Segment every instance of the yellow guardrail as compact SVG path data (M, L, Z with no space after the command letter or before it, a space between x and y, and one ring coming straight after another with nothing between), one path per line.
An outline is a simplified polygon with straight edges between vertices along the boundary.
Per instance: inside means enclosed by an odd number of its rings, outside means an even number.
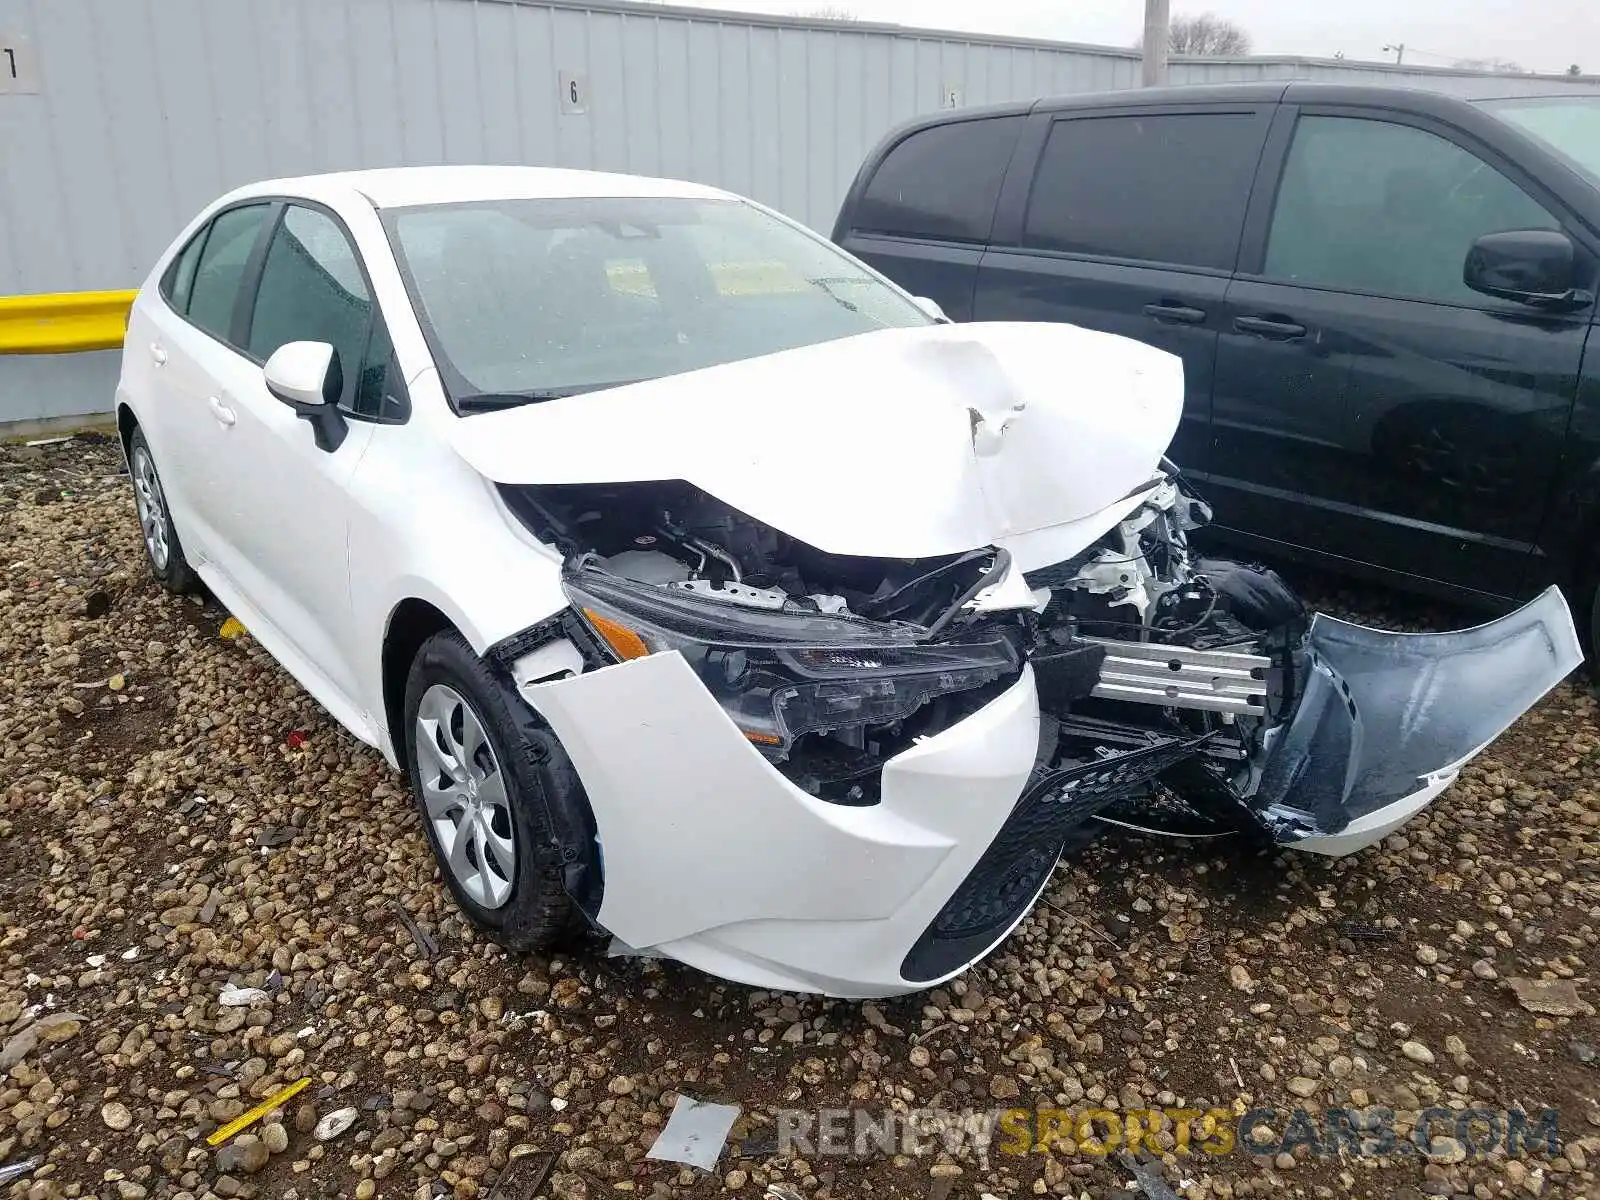
M129 309L137 293L130 290L8 296L0 296L0 354L31 354L60 353L119 348L123 343ZM725 295L777 294L804 291L807 285L786 263L753 261L713 264L712 273L719 291ZM643 263L612 263L607 270L617 291L654 295L654 286Z
M123 343L129 309L136 295L134 290L10 296L0 296L0 354L60 353L119 348Z

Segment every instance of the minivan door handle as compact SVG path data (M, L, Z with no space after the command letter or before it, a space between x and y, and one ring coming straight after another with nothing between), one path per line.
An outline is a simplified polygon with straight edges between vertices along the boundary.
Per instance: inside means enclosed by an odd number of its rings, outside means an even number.
M149 347L150 354L155 366L160 367L165 365L168 359L168 354L164 347L158 342L152 342Z
M1285 318L1254 315L1236 317L1233 324L1236 331L1255 335L1272 340L1291 340L1304 337L1308 331L1305 326Z
M232 427L236 421L236 413L224 403L220 396L210 396L208 400L208 405L215 420L224 427Z
M1204 322L1207 315L1205 311L1194 307L1175 303L1162 302L1144 305L1144 314L1159 322L1168 322L1186 324L1198 324Z

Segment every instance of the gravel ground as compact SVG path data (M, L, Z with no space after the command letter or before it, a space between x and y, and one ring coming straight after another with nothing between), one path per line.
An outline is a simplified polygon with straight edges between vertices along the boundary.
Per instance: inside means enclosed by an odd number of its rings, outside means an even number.
M218 607L169 597L149 582L116 446L83 438L51 447L0 447L0 788L0 1047L18 1032L38 1044L0 1079L0 1165L42 1154L37 1172L0 1189L14 1197L525 1196L553 1154L540 1196L763 1194L776 1181L804 1197L1119 1196L1136 1185L1126 1164L1090 1154L827 1158L772 1155L774 1111L855 1105L876 1114L913 1108L1328 1108L1333 1106L1559 1108L1563 1153L1455 1161L1459 1154L1326 1157L1169 1154L1154 1169L1184 1196L1598 1195L1600 1088L1594 1057L1600 894L1600 713L1585 687L1564 685L1472 766L1426 817L1368 853L1336 863L1213 844L1190 849L1131 839L1109 840L1060 870L1040 907L1002 951L945 989L877 1005L757 993L663 962L606 958L592 945L556 957L506 955L468 927L450 905L399 777L336 726L248 637L221 639ZM711 1176L643 1158L678 1093L743 1105L730 1147ZM1460 622L1460 616L1365 592L1331 596L1332 604L1376 622ZM313 1082L275 1118L213 1151L205 1134L305 1075ZM1559 1017L1523 1008L1511 979L1571 981L1579 1001ZM354 1107L355 1125L324 1145L309 1132L316 1118ZM268 995L243 1008L218 1003L226 985L261 987Z

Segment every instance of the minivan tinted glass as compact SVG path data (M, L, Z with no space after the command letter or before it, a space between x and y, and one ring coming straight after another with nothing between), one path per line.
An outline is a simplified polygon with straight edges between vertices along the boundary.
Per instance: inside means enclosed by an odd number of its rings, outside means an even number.
M1031 191L1023 243L1033 248L1227 270L1233 267L1262 138L1261 123L1254 113L1203 113L1077 117L1057 121L1051 130Z
M1600 185L1600 95L1531 97L1478 102L1497 116L1545 142L1596 183Z
M1473 243L1482 234L1512 230L1560 228L1554 217L1499 171L1452 141L1418 128L1376 119L1313 115L1300 118L1278 192L1263 273L1268 278L1307 286L1477 306L1486 301L1463 282L1463 264Z
M999 190L1023 120L1021 116L962 121L932 126L909 135L890 150L869 181L849 221L852 229L903 236L982 243L988 239Z

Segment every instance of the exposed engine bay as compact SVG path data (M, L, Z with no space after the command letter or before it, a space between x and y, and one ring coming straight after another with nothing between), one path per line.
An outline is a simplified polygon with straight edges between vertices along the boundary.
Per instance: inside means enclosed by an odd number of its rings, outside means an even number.
M1086 814L1157 832L1199 837L1258 827L1248 819L1264 736L1292 707L1304 657L1305 609L1276 573L1192 555L1187 534L1210 519L1210 510L1166 461L1132 512L1076 557L1025 576L1026 592L995 598L1012 564L1003 547L925 559L860 558L823 553L682 482L504 487L505 500L536 535L568 556L568 578L609 662L661 648L635 644L641 605L654 606L664 640L683 652L747 737L790 780L817 798L848 805L873 805L882 761L974 711L1015 680L1025 662L1033 664L1044 719L1035 778L1043 781L1153 747L1186 747L1160 770ZM815 618L815 642L775 651L758 633L764 615ZM751 636L708 629L703 650L686 627L708 602L751 627Z

